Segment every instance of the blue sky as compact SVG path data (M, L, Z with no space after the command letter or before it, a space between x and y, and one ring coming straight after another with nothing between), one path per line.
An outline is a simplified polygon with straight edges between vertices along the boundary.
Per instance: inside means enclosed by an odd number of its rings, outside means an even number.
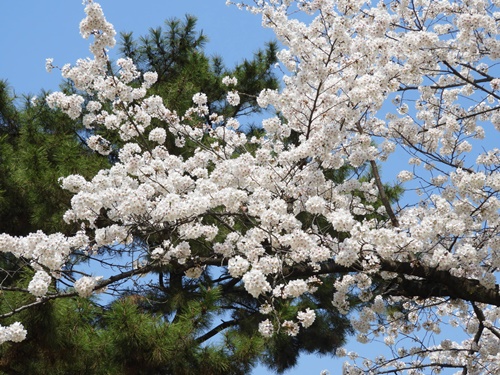
M78 26L84 14L81 0L53 0L45 1L26 0L22 1L1 1L0 6L0 43L3 55L0 61L0 78L8 80L18 94L36 93L42 88L56 90L61 80L57 70L50 74L45 72L45 59L49 57L54 58L54 64L61 66L67 63L74 63L77 59L89 56L88 42L80 37ZM224 57L226 64L230 66L246 57L251 57L253 53L267 41L273 40L272 32L261 27L259 17L252 15L233 6L229 7L225 5L225 0L166 0L162 1L144 0L140 2L129 0L100 0L108 22L112 23L117 31L133 31L135 36L145 35L149 28L163 25L164 20L175 17L182 17L186 14L194 14L198 19L198 25L210 39L206 50L210 55L216 53Z
M0 61L0 79L7 79L17 95L28 94L37 94L43 89L55 91L62 80L59 71L55 70L50 74L45 71L45 58L54 58L54 65L62 66L67 63L75 63L78 58L89 57L88 42L79 35L79 23L84 16L82 0L51 0L45 1L25 0L23 1L0 1L0 43L2 54ZM139 2L130 0L99 0L108 21L112 23L117 31L133 31L136 37L146 34L149 28L163 25L164 20L189 14L195 15L198 19L198 25L209 38L206 51L209 55L216 54L221 55L229 67L250 56L266 42L274 39L271 30L261 28L261 21L259 17L226 5L224 0L142 0L138 7ZM319 374L322 369L329 368L332 374L339 373L339 364L343 361L337 361L329 357L304 356L297 367L286 373L290 375L309 374ZM265 375L273 373L262 367L257 367L251 375Z

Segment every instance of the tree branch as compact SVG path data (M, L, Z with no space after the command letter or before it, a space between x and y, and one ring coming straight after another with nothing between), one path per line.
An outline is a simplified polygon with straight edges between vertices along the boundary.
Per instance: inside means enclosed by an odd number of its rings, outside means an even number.
M454 276L449 271L439 270L413 262L402 262L387 260L380 260L380 271L393 272L403 277L392 281L399 286L388 291L388 295L398 296L428 298L431 297L449 297L455 299L461 299L472 302L484 303L500 307L500 288L497 283L493 289L486 288L477 280ZM303 264L284 268L282 273L296 277L307 277L315 275L334 274L345 274L363 271L359 265L348 267L341 266L337 264L332 259L332 261L321 264L319 270L315 270L310 266ZM405 276L415 276L421 279L409 279Z
M390 219L393 227L399 227L399 223L390 203L389 199L386 194L380 175L378 171L378 167L375 161L371 160L370 163L376 184L379 192L379 196Z
M195 344L200 344L204 342L217 334L225 329L238 324L238 320L231 320L229 321L225 321L211 330L199 337L195 339Z

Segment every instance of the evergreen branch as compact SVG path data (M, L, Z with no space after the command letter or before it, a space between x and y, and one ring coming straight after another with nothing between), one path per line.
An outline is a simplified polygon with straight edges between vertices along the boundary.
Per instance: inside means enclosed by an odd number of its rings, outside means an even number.
M197 344L201 344L225 329L238 324L239 320L231 320L229 321L224 321L220 324L211 330L199 337L193 341Z

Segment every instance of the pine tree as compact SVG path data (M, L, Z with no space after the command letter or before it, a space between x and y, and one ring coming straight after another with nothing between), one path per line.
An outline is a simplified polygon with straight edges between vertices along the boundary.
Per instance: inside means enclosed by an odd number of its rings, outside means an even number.
M294 366L301 353L333 354L350 331L349 321L331 306L333 275L316 281L318 290L314 297L308 295L292 303L283 302L276 311L281 321L294 318L299 311L316 305L316 321L312 327L292 337L283 332L267 340L257 332L258 325L265 317L259 309L260 302L247 293L239 280L207 267L196 280L185 276L186 265L174 263L155 269L156 280L110 292L115 299L102 306L98 300L86 300L79 298L49 300L33 309L23 311L15 318L24 320L31 334L25 342L6 344L1 348L0 370L6 373L57 374L247 374L258 361L280 373ZM59 220L69 204L70 195L57 187L57 178L73 173L89 176L115 160L114 152L107 158L92 153L85 145L84 139L89 133L79 121L72 121L60 112L49 109L40 98L35 106L26 100L21 108L16 108L5 87L0 92L0 116L2 131L0 157L6 162L1 165L0 225L3 232L21 235L37 229L50 232L75 230ZM262 137L266 134L251 124L252 116L262 111L255 100L261 89L278 89L278 82L271 69L276 62L277 45L272 43L231 69L224 66L222 58L205 56L203 48L207 40L204 34L196 32L196 19L189 15L183 20L167 20L164 28L151 29L148 35L135 40L132 33L122 33L121 54L130 59L143 71L157 71L159 80L150 88L150 93L161 96L167 107L183 113L191 106L194 93L203 92L208 96L209 118L214 115L240 119L249 137ZM1 261L5 277L4 286L11 285L13 290L4 293L0 306L3 314L12 307L35 301L33 297L26 297L15 288L26 288L29 277L33 272L28 265L8 263L15 260L6 258ZM226 97L227 89L221 80L226 76L237 77L241 102L236 106L227 105ZM357 173L370 179L370 170L346 168L331 173L330 178L340 182ZM188 157L195 146L188 143L179 146L173 137L165 143L170 153ZM200 257L210 256L211 241L192 241L190 249ZM206 222L220 227L219 235L222 239L232 230L214 216ZM120 147L119 139L110 137L106 129L98 128L93 131L110 139L115 150ZM163 241L169 233L158 233L149 237L149 243ZM252 226L242 214L242 220L234 224L240 231ZM326 223L318 222L320 229L340 237ZM304 215L298 218L305 225L318 218ZM288 146L297 144L298 134L290 134ZM86 258L82 255L73 259L76 264ZM68 91L74 90L68 81L63 88ZM108 219L104 213L101 218L103 227ZM138 237L133 245L140 246L142 240ZM397 189L388 189L397 198ZM114 249L99 249L100 254ZM29 364L20 359L30 357Z
M195 371L216 374L245 374L254 365L264 347L262 338L254 331L250 338L231 332L224 345L202 345L213 335L204 333L212 328L212 317L220 312L221 289L217 288L202 291L194 286L181 286L178 296L172 297L170 313L144 304L151 291L142 296L129 291L108 306L77 298L51 300L35 308L20 312L16 317L22 319L32 332L25 342L2 345L0 369L6 373L62 373L118 373L162 373L189 374ZM42 93L36 103L24 98L19 106L19 99L12 96L7 84L2 82L0 93L1 136L0 145L1 168L0 223L2 232L20 236L39 229L49 233L60 232L67 233L76 229L61 221L62 214L69 206L70 195L58 187L57 178L74 173L89 177L113 161L113 153L108 159L93 153L85 145L84 138L89 134L79 121L73 121L61 112L49 109L44 100L46 93ZM254 98L263 87L277 88L277 81L271 72L276 46L271 42L266 51L259 51L252 60L246 60L231 72L225 68L220 57L210 59L201 51L206 39L195 31L196 19L188 15L185 21L171 20L166 23L168 30L155 29L137 43L131 39L131 34L123 34L123 55L132 59L145 70L157 70L161 77L151 91L158 94L173 108L183 111L190 106L193 94L202 91L207 92L211 101L211 111L227 115L230 109L234 117L260 112ZM0 306L3 313L8 313L12 307L34 302L34 298L22 292L33 273L30 266L2 253L3 294ZM237 75L248 93L236 111L225 104L222 77L230 74ZM169 146L180 154L189 152L189 145L177 148L173 139ZM73 90L71 82L65 82L62 87L67 92ZM170 323L167 315L175 311L176 316ZM95 352L98 348L102 355L96 360ZM132 54L131 44L138 46ZM21 360L30 357L29 363Z
M60 232L66 233L75 229L65 225L60 219L69 206L70 195L58 186L58 178L74 173L78 173L84 176L90 176L109 164L108 160L88 149L82 142L81 125L70 120L64 113L49 109L43 99L46 93L42 92L35 106L27 97L21 98L12 97L8 86L4 81L0 85L0 118L2 122L0 129L1 184L0 193L0 231L16 235L23 235L40 229L49 233ZM16 105L20 100L22 104Z

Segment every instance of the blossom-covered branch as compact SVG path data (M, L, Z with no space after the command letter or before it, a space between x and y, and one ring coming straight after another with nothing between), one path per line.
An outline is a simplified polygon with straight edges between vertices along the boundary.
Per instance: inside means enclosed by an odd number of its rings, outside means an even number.
M206 93L193 95L193 105L182 114L167 108L162 98L149 92L159 76L153 72L141 72L130 59L118 59L115 73L105 50L114 46L114 32L96 2L86 4L87 18L80 24L83 37L93 36L92 58L62 68L63 76L73 82L76 94L53 93L47 103L82 121L92 133L87 146L104 156L116 152L116 162L89 180L75 174L61 179L62 187L75 195L63 219L82 228L73 237L35 233L25 237L0 236L0 250L25 259L36 272L27 289L36 297L44 299L52 280L76 253L122 255L127 251L133 259L119 274L103 281L88 275L69 283L82 296L140 273L159 274L158 290L198 289L212 268L219 268L219 285L237 310L262 318L258 326L264 338L283 333L296 337L314 325L321 309L347 316L359 342L368 343L381 337L395 357L347 363L343 370L347 374L403 372L417 374L458 367L464 373L493 374L500 373L500 296L498 282L500 263L500 151L493 142L500 128L499 96L500 82L496 61L500 56L498 34L500 10L496 1L446 1L261 0L238 5L262 16L263 26L272 28L284 48L276 54L285 73L281 90L264 89L256 99L261 108L272 108L277 114L262 121L263 134L248 136L238 130L238 120L211 112ZM402 165L391 161L408 157L408 169L398 170L398 184L383 180L380 165L387 171ZM241 99L235 77L226 77L228 105L238 106ZM443 326L449 326L467 334L461 343L439 338ZM237 324L237 319L222 323L199 340ZM174 153L173 146L186 149L184 153ZM98 130L115 135L107 140ZM327 308L324 299L325 291L330 294ZM19 334L2 338L20 340ZM403 198L396 191L408 188ZM294 314L283 314L284 305ZM253 298L243 302L242 293Z

